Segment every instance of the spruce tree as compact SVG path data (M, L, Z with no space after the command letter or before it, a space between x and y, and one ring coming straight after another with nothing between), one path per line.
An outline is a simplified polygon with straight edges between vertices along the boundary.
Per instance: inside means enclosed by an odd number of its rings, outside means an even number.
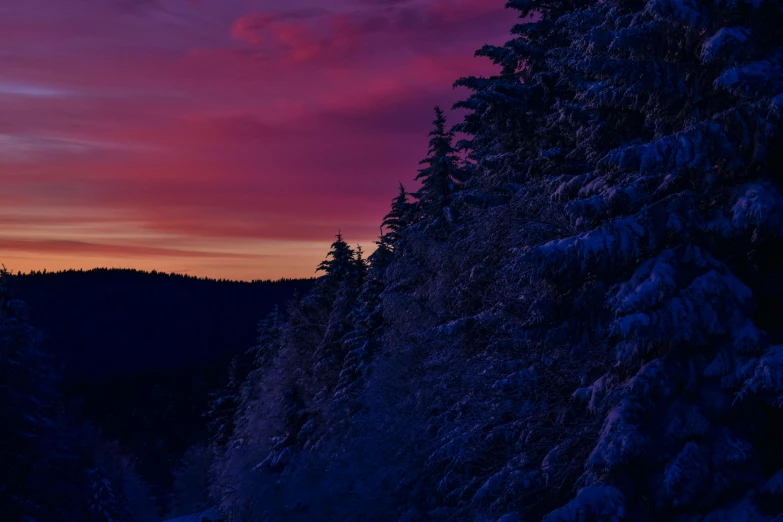
M282 331L284 317L276 304L272 311L258 323L256 345L244 352L233 357L229 365L228 380L222 388L210 394L210 399L206 413L203 415L207 420L211 441L218 450L223 450L235 431L237 422L242 420L237 418L241 405L247 394L251 392L247 389L256 383L249 377L251 373L269 364L277 354L279 341Z
M340 340L344 356L338 382L333 395L337 398L345 397L353 389L357 388L360 378L368 374L373 354L379 343L383 320L380 308L382 292L385 286L383 282L385 271L393 259L394 253L391 249L387 234L376 241L377 249L369 258L369 267L354 305L347 318L349 325L345 334Z
M320 263L316 271L322 271L330 282L340 282L351 279L355 279L358 274L355 253L343 239L341 232L338 232L336 239L332 244L330 250L327 254L327 259Z
M430 138L428 156L419 163L427 166L421 169L415 179L421 180L422 186L415 194L418 208L417 218L432 221L442 217L449 222L453 222L452 197L459 184L465 180L464 173L459 166L459 159L453 146L454 133L450 130L446 130L446 119L442 110L436 106L435 110L436 118L433 122L434 128L429 134ZM402 205L405 201L403 197L404 191L401 185L401 193L395 201Z
M235 418L241 399L240 393L242 384L252 368L254 354L249 351L232 358L229 368L228 382L220 389L211 393L207 409L203 416L207 419L207 424L210 434L210 440L219 450L224 447L234 432L236 419Z
M332 386L337 377L338 365L342 360L343 354L340 340L350 327L348 318L366 275L368 266L360 246L354 252L343 240L340 233L328 255L329 259L320 264L319 269L327 272L324 290L330 295L328 315L322 338L314 354L316 360L313 370L328 386Z
M282 331L285 321L285 315L280 309L279 305L275 305L272 311L258 324L258 335L256 345L252 350L255 354L253 364L254 368L258 368L269 364L276 354Z
M376 249L368 260L371 267L384 268L393 260L395 253L399 250L393 249L393 243L390 242L388 234L384 234L375 241Z
M358 283L361 285L367 272L369 265L368 260L364 258L364 254L361 245L357 245L355 253L355 261L356 269L358 277Z
M401 237L401 233L404 228L410 224L414 205L407 201L408 194L402 183L399 183L399 194L392 200L390 211L384 218L381 225L387 229L386 233L382 234L381 241L390 246L395 244Z

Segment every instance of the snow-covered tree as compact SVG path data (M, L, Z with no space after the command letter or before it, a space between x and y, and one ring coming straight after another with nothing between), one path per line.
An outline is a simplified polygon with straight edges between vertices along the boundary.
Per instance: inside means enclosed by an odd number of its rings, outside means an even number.
M223 450L234 433L237 423L242 420L236 416L241 413L240 407L252 392L253 384L252 374L269 365L279 351L279 345L285 318L277 304L270 313L259 322L257 329L258 335L256 344L245 352L233 357L229 365L227 382L218 390L211 394L208 409L204 414L210 431L210 438L217 450Z
M322 269L328 276L293 307L267 381L280 401L266 411L256 402L257 418L277 418L275 435L256 447L269 489L296 500L305 488L311 498L383 492L386 503L330 506L326 519L552 521L695 520L774 520L781 512L783 357L781 346L783 196L780 191L783 72L783 13L779 2L767 0L512 0L507 4L522 15L510 41L478 50L499 67L497 76L457 80L472 93L457 106L469 112L455 130L468 136L457 146L468 153L469 167L461 167L442 113L438 109L414 220L406 220L406 194L402 188L383 224L388 227L361 286L348 273L356 257L340 236ZM276 513L306 519L305 501L290 501ZM323 463L323 477L341 477L333 485L309 475L314 462ZM452 221L459 208L459 223L431 235L432 224ZM358 464L370 446L376 449L372 470Z
M318 266L317 271L322 271L328 279L330 281L338 283L346 280L358 278L358 270L355 255L355 251L342 239L342 233L338 233L335 241L331 244L331 249L327 254L327 258Z
M357 283L360 285L364 281L369 265L369 261L364 257L364 253L363 249L361 245L357 245L355 252L355 262L358 279Z
M413 203L408 202L408 193L402 183L400 183L398 195L392 201L390 211L384 218L381 226L386 228L386 232L382 234L381 241L390 247L394 245L401 238L402 230L411 223L412 218L412 214L415 208Z
M436 118L433 122L434 129L429 134L430 138L428 156L419 163L425 165L416 176L416 180L421 180L421 188L414 194L417 201L417 219L435 220L442 217L449 222L453 221L452 194L457 190L459 183L465 180L465 174L459 165L459 158L453 145L454 133L446 128L446 118L441 108L436 106L435 110ZM401 185L401 195L394 201L404 207L404 190ZM395 205L391 210L395 212Z

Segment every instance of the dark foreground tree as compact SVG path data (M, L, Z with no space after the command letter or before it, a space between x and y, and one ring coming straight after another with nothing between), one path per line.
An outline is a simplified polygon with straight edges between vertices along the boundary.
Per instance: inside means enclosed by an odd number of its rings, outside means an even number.
M389 213L384 218L382 222L382 228L386 228L386 232L382 234L381 241L391 247L401 238L401 234L404 228L411 224L414 208L414 204L408 202L408 194L404 186L400 182L398 195L393 199Z
M454 217L452 207L452 194L457 190L458 184L464 180L464 171L459 168L459 159L453 146L454 133L446 128L446 118L440 107L435 107L436 118L433 122L434 128L429 134L430 138L428 156L419 163L425 165L416 176L416 180L421 180L422 187L415 193L418 208L417 219L434 220L442 218L451 223ZM396 211L394 205L391 211Z
M322 271L330 281L337 283L347 280L354 280L358 279L360 272L356 262L356 253L343 239L341 233L338 233L325 260L318 266L317 271Z

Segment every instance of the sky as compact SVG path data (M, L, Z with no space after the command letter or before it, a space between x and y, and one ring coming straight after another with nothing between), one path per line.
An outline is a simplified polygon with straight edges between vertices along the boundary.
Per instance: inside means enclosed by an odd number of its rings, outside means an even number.
M493 74L495 66L472 53L483 44L504 42L515 17L499 0L26 0L0 3L0 260L11 271L122 267L243 280L311 276L339 230L348 242L370 249L400 181L412 188L419 160L425 157L434 104L448 108L468 93L450 87L459 76Z

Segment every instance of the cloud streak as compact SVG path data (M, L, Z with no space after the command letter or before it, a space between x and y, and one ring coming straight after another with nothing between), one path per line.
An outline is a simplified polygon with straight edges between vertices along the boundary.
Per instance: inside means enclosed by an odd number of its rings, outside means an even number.
M183 250L115 244L105 244L68 240L21 240L9 239L0 237L0 250L24 252L42 254L63 254L96 257L119 257L126 258L130 257L185 258L192 259L209 258L232 259L249 259L258 260L271 256L236 253L226 253L190 250Z

